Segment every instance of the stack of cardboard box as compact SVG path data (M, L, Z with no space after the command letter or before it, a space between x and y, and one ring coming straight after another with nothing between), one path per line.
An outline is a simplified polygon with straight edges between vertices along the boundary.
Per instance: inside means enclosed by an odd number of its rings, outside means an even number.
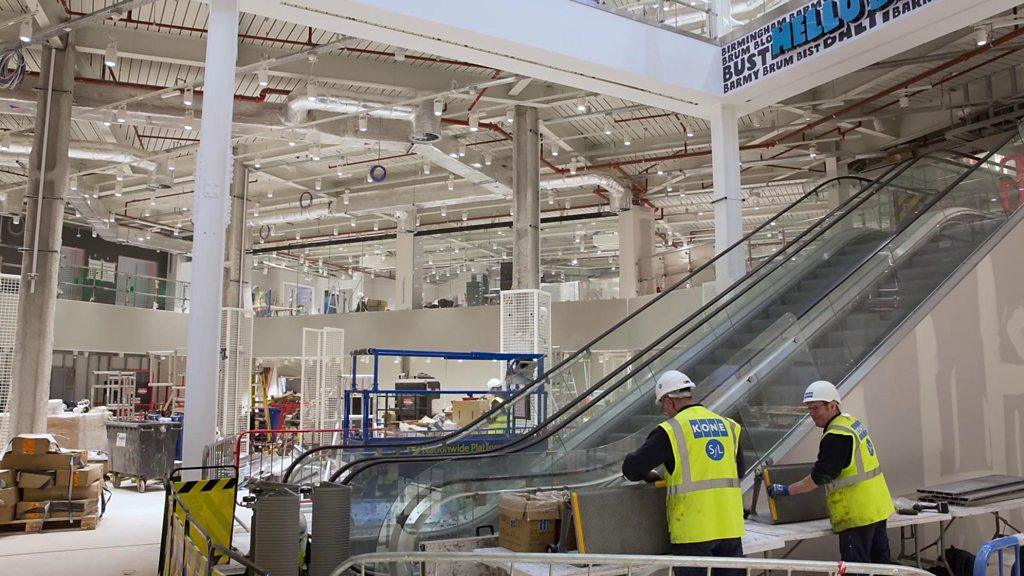
M87 453L83 451L61 450L50 434L25 434L12 439L10 450L5 453L0 464L0 523L25 520L45 520L51 518L78 518L95 515L101 495L103 476L103 464L89 464Z

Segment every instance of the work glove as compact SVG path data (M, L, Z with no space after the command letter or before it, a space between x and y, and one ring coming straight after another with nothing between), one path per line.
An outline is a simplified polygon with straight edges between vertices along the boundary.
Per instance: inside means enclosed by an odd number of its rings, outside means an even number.
M788 485L782 484L772 484L767 487L767 492L768 496L772 498L776 498L790 495L789 489Z
M661 481L662 479L661 475L656 471L653 470L646 473L644 477L644 481L648 483L655 483Z

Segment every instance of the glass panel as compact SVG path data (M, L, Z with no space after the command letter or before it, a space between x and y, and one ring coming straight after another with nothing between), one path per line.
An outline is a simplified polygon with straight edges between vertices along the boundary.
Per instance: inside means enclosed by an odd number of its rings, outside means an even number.
M978 159L944 154L929 156L904 167L880 183L871 186L771 258L713 302L656 340L567 405L571 409L555 414L527 439L500 453L437 458L402 458L376 463L372 460L353 467L346 482L353 486L353 512L357 552L379 547L410 550L422 539L471 535L476 527L494 523L496 501L503 490L584 485L617 480L623 455L640 444L654 424L664 419L651 399L653 377L669 368L683 369L697 382L700 398L713 408L735 416L746 428L744 447L748 469L771 452L803 417L798 398L806 383L821 376L840 381L1009 216L992 198L999 194L1001 173L994 161L978 167Z
M135 274L128 274L107 269L65 265L61 265L59 272L59 287L58 296L63 299L184 312L188 312L189 283Z

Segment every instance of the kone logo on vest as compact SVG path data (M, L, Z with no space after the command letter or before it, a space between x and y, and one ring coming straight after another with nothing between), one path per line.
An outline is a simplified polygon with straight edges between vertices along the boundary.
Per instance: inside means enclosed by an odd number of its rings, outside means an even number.
M726 437L729 435L724 421L720 419L696 419L689 422L694 438L703 438Z

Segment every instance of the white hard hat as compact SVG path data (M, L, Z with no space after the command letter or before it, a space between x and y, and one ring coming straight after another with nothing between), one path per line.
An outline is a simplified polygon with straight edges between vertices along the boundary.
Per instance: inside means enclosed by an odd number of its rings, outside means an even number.
M663 397L667 394L684 390L692 389L696 386L691 379L683 373L676 370L670 370L661 374L656 381L655 392L655 404L658 405Z
M803 396L803 402L806 403L817 401L827 402L840 402L840 396L836 387L830 381L820 380L814 382L808 386Z
M497 378L493 378L488 381L487 386L489 390L499 389L503 388L503 382Z

